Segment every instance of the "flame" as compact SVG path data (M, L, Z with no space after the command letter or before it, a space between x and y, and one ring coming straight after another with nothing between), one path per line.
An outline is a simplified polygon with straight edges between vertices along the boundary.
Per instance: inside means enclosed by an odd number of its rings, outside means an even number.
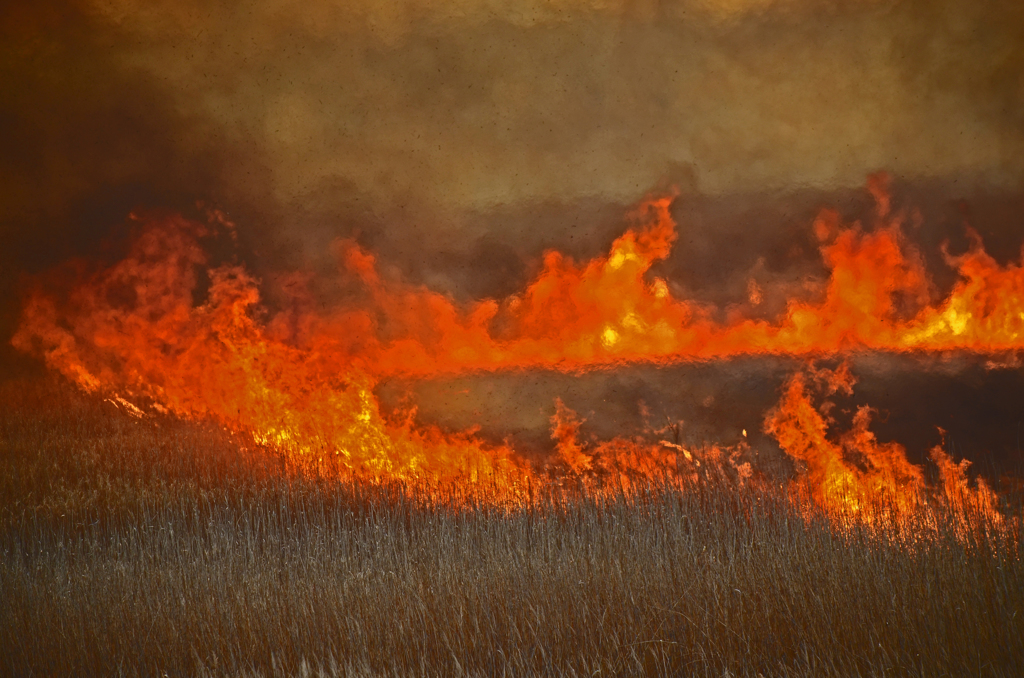
M697 471L702 466L698 456L710 457L715 464L706 467L705 471L722 472L723 450L717 447L710 448L699 455L676 443L664 440L656 441L618 437L588 446L580 441L580 430L584 421L559 399L555 399L555 412L550 420L552 431L551 437L556 441L556 452L560 461L568 468L571 475L586 482L589 490L598 492L608 488L628 492L640 484L654 480L666 483L684 484L696 482L699 478ZM738 464L739 450L730 450L734 454L727 459L733 466L733 474L741 485L752 474L749 464Z
M966 351L996 354L1024 349L1024 271L1017 263L1001 267L985 251L977 236L969 253L945 258L957 271L959 280L948 297L931 304L932 287L919 252L905 241L899 217L887 217L869 233L857 224L844 226L834 212L824 212L813 225L829 275L821 300L790 300L783 316L772 321L739 318L728 324L715 323L708 309L694 301L675 298L664 278L648 278L652 265L666 258L676 237L676 224L670 213L671 196L646 199L629 218L635 225L612 243L609 253L579 265L556 251L545 253L542 270L523 292L503 300L482 300L460 310L451 299L432 291L381 278L374 257L349 240L337 246L344 275L353 275L363 287L366 306L308 319L294 332L278 326L287 342L318 346L361 362L373 373L427 377L445 373L542 367L573 371L622 363L702 360L754 354L793 355L838 355L859 350L902 352ZM761 287L752 280L748 295L755 306L764 295Z
M904 449L897 443L879 444L868 428L872 411L868 408L860 408L854 418L853 428L836 443L828 438L829 421L813 403L808 392L807 376L799 372L788 379L779 404L766 415L765 430L776 438L785 452L807 466L798 482L820 507L833 512L864 515L869 518L881 509L901 514L911 513L921 504L924 485L922 471L907 461ZM852 389L852 380L845 366L835 372L824 370L813 375L818 380L824 382L828 393ZM843 452L861 457L862 467L855 466Z
M375 256L350 239L336 242L334 251L349 300L325 311L309 311L308 275L290 278L294 307L270 316L262 303L259 282L239 264L212 265L202 243L224 228L233 238L234 228L219 211L207 226L172 214L145 218L125 260L82 276L72 290L47 290L41 285L27 298L14 346L38 356L87 391L103 392L125 407L139 398L180 417L209 417L304 460L330 460L342 473L371 478L487 483L503 496L516 497L539 480L538 473L508 446L486 445L469 432L454 434L385 419L372 392L381 379L393 375L425 377L479 370L546 368L575 371L630 362L669 362L757 354L834 357L856 351L966 351L993 354L1024 349L1024 272L1019 264L1000 265L987 255L977 235L968 253L944 256L959 278L949 295L937 301L921 256L906 240L883 189L872 183L878 202L876 227L843 224L835 212L823 211L813 226L829 276L818 299L789 301L785 311L772 321L732 316L727 323L715 322L712 309L674 295L668 281L650 274L654 264L667 258L678 235L670 195L647 198L628 217L631 225L603 255L581 264L553 250L545 253L541 271L519 294L460 306L442 294L381 275ZM853 376L844 367L796 374L785 384L779 405L767 415L765 428L806 471L798 482L821 507L870 517L883 505L902 515L926 499L924 476L896 443L879 443L869 429L871 409L860 409L849 432L831 440L827 416L812 404L809 390L816 383L830 393L853 388ZM575 476L613 478L626 487L636 478L671 477L688 481L717 468L740 484L753 475L744 448L712 447L699 454L674 442L618 439L588 446L578 439L582 421L559 400L551 421L559 461ZM953 464L940 450L931 456L941 471L946 503L994 505L984 486L966 490L966 466ZM746 293L751 304L760 305L766 290L751 278Z
M17 347L44 346L46 362L90 391L102 389L151 399L174 414L186 417L212 417L235 430L249 430L257 441L288 450L307 460L330 456L342 469L368 477L415 480L464 478L474 481L493 480L512 493L530 472L506 447L485 447L468 434L446 435L435 429L414 429L409 421L398 425L384 421L372 391L374 377L341 356L286 344L257 320L260 297L256 281L238 265L210 269L208 299L200 305L192 301L197 288L196 268L207 260L195 239L204 229L179 217L171 217L149 224L126 258L109 269L101 270L73 290L59 314L55 299L38 293L27 304L22 328L13 339Z
M333 350L358 355L374 373L422 376L465 371L549 367L572 370L597 364L664 357L676 351L693 315L690 303L673 301L665 280L644 280L652 264L667 257L676 238L675 224L669 213L672 197L647 199L629 218L638 224L614 241L608 254L581 265L553 250L544 255L542 271L523 292L503 300L483 300L460 311L449 298L429 290L383 280L376 269L375 258L350 240L339 243L338 252L344 274L353 275L362 285L367 306L361 309L346 309L327 318L316 318L291 339L304 343L328 342ZM346 344L339 343L338 336L347 337Z
M556 409L555 414L551 416L552 433L551 438L557 441L557 452L562 461L577 475L582 475L591 470L593 458L589 455L583 453L582 447L578 440L579 430L582 424L574 411L564 405L560 398L555 401Z
M967 459L957 463L938 445L930 451L929 457L938 469L942 488L940 500L952 516L961 519L967 518L967 524L960 526L968 528L979 524L983 526L1004 527L1004 519L999 510L997 497L982 477L976 478L972 488L967 473L970 463Z
M997 526L1003 523L995 494L980 477L971 488L967 473L970 462L954 463L941 446L932 449L929 456L938 470L941 483L938 488L927 488L923 469L909 462L903 447L895 442L879 443L869 427L873 409L860 407L854 416L851 429L834 440L828 437L830 421L825 413L831 408L830 400L815 408L810 394L809 382L818 382L827 395L843 390L851 394L854 381L845 363L836 371L810 369L810 377L801 371L787 379L780 403L766 414L765 430L776 438L785 452L806 466L793 488L799 493L810 496L817 506L832 515L842 518L855 517L870 523L882 520L897 527L911 522L918 526L923 507L931 501L945 508L954 516L969 516L982 524Z

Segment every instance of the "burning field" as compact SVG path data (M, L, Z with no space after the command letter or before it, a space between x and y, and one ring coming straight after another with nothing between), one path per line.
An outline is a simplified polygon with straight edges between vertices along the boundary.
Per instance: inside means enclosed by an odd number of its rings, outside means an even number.
M849 366L849 356L874 353L971 354L1016 366L1016 353L1024 347L1024 267L996 264L977 238L965 254L945 256L959 278L947 295L933 303L921 255L904 239L899 216L891 216L880 178L873 179L879 223L870 230L842 224L833 212L825 212L812 224L828 273L814 301L788 300L784 313L772 320L745 318L740 307L728 310L724 323L692 300L675 298L666 279L649 274L653 263L666 258L677 235L669 197L647 198L628 218L634 225L613 241L610 251L581 264L549 250L536 277L520 292L459 307L452 300L425 287L382 278L373 254L347 239L334 244L344 296L335 308L313 304L309 278L286 276L289 307L274 316L262 311L258 281L239 263L211 264L201 241L232 236L236 226L214 211L205 225L176 215L141 218L125 260L89 272L75 265L71 287L50 292L42 286L29 295L13 346L40 355L53 370L142 420L151 412L212 421L287 455L294 464L344 480L463 485L481 491L481 501L514 506L528 501L533 488L571 478L598 491L627 492L650 483L690 484L709 472L679 436L682 422L646 431L648 439L620 437L590 442L581 438L581 418L559 398L554 399L550 435L556 442L553 458L534 465L510 444L488 444L471 430L454 432L418 424L414 409L383 410L374 390L387 378L426 379L470 373L540 370L580 373L644 363L723 361L742 356L790 357L798 365L782 387L782 399L758 422L799 469L791 483L828 513L874 520L880 513L898 522L931 501L957 506L968 505L998 520L996 496L981 477L969 483L966 462L957 463L938 445L929 453L941 480L932 488L898 442L880 443L870 429L873 409L859 406L848 431L829 433L832 394L852 394L856 379ZM755 475L748 444L704 446L704 461L744 483ZM751 278L748 303L757 306L766 292ZM815 358L838 363L836 368L815 367Z
M995 263L976 237L967 253L945 256L958 278L948 294L933 300L931 281L875 179L878 224L866 229L825 212L812 224L828 273L813 301L790 300L772 321L745 317L739 307L724 314L673 294L669 281L649 273L678 237L669 196L646 199L607 252L581 264L552 250L523 291L461 307L434 290L381 276L375 256L348 239L334 245L343 294L335 307L313 304L309 276L286 277L291 303L277 315L266 312L257 280L238 262L213 263L207 242L232 238L236 227L215 211L203 223L172 214L138 218L125 258L106 267L77 263L46 276L27 297L13 346L40 357L66 382L6 387L5 649L13 673L106 673L127 660L134 671L319 673L652 673L793 671L806 674L902 671L1005 673L1021 656L1020 495L1002 494L940 444L928 451L928 467L911 461L901 443L877 439L870 405L849 409L845 428L833 416L857 386L856 367L892 353L923 368L936 359L955 372L980 361L986 370L1015 370L1024 335L1024 268ZM679 376L679 365L713 362L751 373L745 359L784 373L776 402L753 422L776 447L739 440L692 442L684 420L654 421L645 401L637 404L644 426L632 434L602 438L559 396L546 406L548 446L422 420L411 401L434 393L484 391L496 374L512 373L512 393L529 381L587 384L589 372L617 373L643 363ZM749 305L773 292L751 282Z
M4 13L6 121L3 288L0 406L0 666L10 675L1017 675L1024 666L1024 567L1021 563L1024 312L1024 14L1008 3L692 1L673 7L607 3L453 4L443 12L395 3L255 3L253 11L185 3L48 3Z

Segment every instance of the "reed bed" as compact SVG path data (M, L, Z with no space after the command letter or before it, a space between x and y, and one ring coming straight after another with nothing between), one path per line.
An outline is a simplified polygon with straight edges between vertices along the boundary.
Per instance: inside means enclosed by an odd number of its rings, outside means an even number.
M737 486L709 480L686 489L653 484L630 493L551 490L516 508L451 496L439 501L436 488L345 482L294 471L286 459L208 424L134 418L108 402L84 396L57 382L0 383L0 673L15 676L458 676L709 675L750 676L1018 676L1024 666L1024 569L1013 531L978 528L968 534L931 514L920 533L829 523L766 482Z

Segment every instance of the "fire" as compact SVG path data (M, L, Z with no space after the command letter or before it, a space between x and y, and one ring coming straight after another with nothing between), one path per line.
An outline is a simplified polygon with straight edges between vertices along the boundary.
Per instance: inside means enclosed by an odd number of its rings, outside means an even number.
M897 443L879 444L869 427L872 409L861 407L854 416L852 429L834 442L827 437L829 422L826 413L832 403L826 401L820 409L815 407L809 393L809 381L817 381L829 396L839 390L851 393L854 380L844 364L834 372L828 370L812 371L811 378L801 372L791 376L784 387L781 402L766 415L765 429L778 439L780 445L791 457L804 463L807 469L798 482L799 488L808 493L819 506L834 512L859 515L871 519L881 512L898 516L912 515L924 500L925 485L922 470L907 460L904 448Z
M447 436L435 429L417 430L409 423L386 423L372 393L373 377L341 356L285 344L257 320L260 297L255 280L240 267L229 265L209 270L210 286L206 303L193 303L197 285L196 268L207 260L196 241L206 230L176 216L149 223L125 260L95 274L71 292L59 312L56 300L37 293L26 307L23 328L14 339L17 347L44 346L47 362L88 390L101 390L149 399L180 417L212 417L233 429L250 431L256 439L312 460L330 455L342 469L368 477L396 479L500 479L511 492L529 471L505 447L486 448L467 434Z
M627 492L638 482L657 480L663 482L690 483L698 481L701 464L695 453L676 443L664 440L654 441L619 437L588 446L579 439L583 421L559 399L555 400L555 412L550 421L558 459L568 470L570 476L585 481L591 491L599 491L604 488ZM737 465L738 451L732 449L733 455L727 460L741 485L751 474L749 466ZM723 469L723 450L717 447L704 451L703 456L710 456L714 463L704 470L719 471Z
M923 470L907 460L904 448L896 442L880 443L869 429L872 410L862 406L854 416L852 428L835 441L828 436L830 421L826 413L833 403L825 401L816 409L809 391L815 384L829 396L840 389L850 393L855 382L845 363L835 371L810 369L810 375L800 372L790 377L783 389L782 400L766 415L765 429L776 437L784 451L807 466L792 488L799 494L810 497L818 507L839 518L856 518L872 523L882 520L898 527L912 521L916 524L923 507L931 500L958 517L968 516L984 525L999 526L1002 520L995 495L982 478L977 478L972 488L968 479L969 461L954 462L941 447L932 448L929 456L939 472L940 486L931 489L926 486Z
M870 232L857 224L844 226L834 212L824 212L813 225L829 275L822 299L810 301L791 300L783 316L771 322L741 318L728 324L717 324L703 305L673 296L666 280L648 277L653 264L668 257L677 232L670 210L671 196L647 199L629 218L635 225L613 242L608 254L579 265L554 250L545 254L542 271L523 292L502 300L483 300L460 310L449 298L429 290L383 280L377 272L374 257L349 240L338 247L343 273L355 276L363 286L367 307L306 319L301 328L282 337L295 344L318 345L366 364L373 373L429 377L437 374L539 367L572 371L631 362L665 362L714 359L753 354L794 355L837 355L855 351L963 351L995 353L1024 349L1024 271L1019 264L1002 267L986 254L978 238L970 252L946 260L959 273L959 281L948 298L932 304L932 286L919 253L904 238L899 217L880 210L880 223ZM762 298L762 289L752 280L751 300Z
M704 360L754 354L832 357L859 351L965 351L989 354L1024 349L1024 271L1019 263L1001 266L986 254L978 237L967 254L945 256L960 278L949 296L937 300L920 254L908 243L884 193L875 186L879 220L873 229L843 224L834 212L823 212L813 226L829 276L817 300L790 300L784 314L770 321L734 317L724 324L696 301L676 298L668 281L651 275L653 265L667 258L678 235L670 196L650 197L628 216L631 225L603 255L581 264L555 251L545 253L541 271L520 294L460 306L443 294L381 276L375 256L349 239L335 243L340 278L357 298L322 312L303 311L303 277L292 279L295 308L268 316L257 280L238 264L212 265L202 243L230 226L221 217L206 225L168 214L143 220L128 256L117 264L82 275L73 289L46 290L41 284L27 299L14 346L37 355L84 389L101 392L131 406L133 399L182 417L211 418L305 460L330 459L345 474L373 478L486 483L512 498L541 476L508 446L487 445L470 433L452 434L385 418L372 391L381 378L394 375L420 377L467 372L535 368L577 371L623 363ZM827 415L813 405L810 393L815 384L829 394L853 388L853 377L845 367L792 375L765 425L786 453L807 468L797 482L822 507L868 516L883 505L902 515L928 499L923 470L909 463L898 443L879 443L869 429L871 409L860 409L849 432L832 440ZM712 448L701 456L672 441L613 440L588 446L579 440L581 420L558 400L551 421L559 462L574 476L614 478L623 487L637 478L693 479L713 465L741 484L753 474L741 448ZM931 456L941 471L945 503L995 505L986 486L967 487L965 466L953 464L939 449ZM747 291L751 304L759 305L765 290L751 279Z
M580 428L582 423L578 418L575 412L565 406L561 399L555 399L556 411L551 418L552 430L552 439L557 441L557 451L559 456L572 472L581 475L592 469L593 457L583 453L578 437Z

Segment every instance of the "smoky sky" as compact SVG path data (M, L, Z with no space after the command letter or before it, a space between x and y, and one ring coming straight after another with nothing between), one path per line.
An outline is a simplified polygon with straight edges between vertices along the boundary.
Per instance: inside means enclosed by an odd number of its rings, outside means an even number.
M961 175L999 184L1018 184L1024 173L1024 13L1014 3L956 2L762 2L686 3L472 2L296 2L247 3L102 3L86 10L111 42L113 67L154 82L176 114L206 123L183 129L175 143L196 148L207 144L250 145L268 167L271 194L284 204L330 199L322 193L355 192L374 202L394 202L399 196L448 209L557 198L599 196L631 201L680 165L692 167L701 191L716 194L800 185L827 187L855 185L880 168L901 176ZM240 175L231 182L246 192Z
M821 206L863 209L865 175L884 170L935 218L925 223L921 238L934 244L967 221L1013 250L1024 178L1024 11L1018 3L939 0L816 2L792 0L548 1L455 0L451 2L267 0L246 3L120 0L67 2L43 0L0 9L0 254L3 344L15 322L22 277L74 255L114 259L125 241L127 213L139 207L194 211L198 201L224 209L238 224L243 246L257 272L322 265L331 238L354 235L404 276L465 298L509 293L529 276L542 249L556 246L582 257L598 253L622 227L623 211L649 191L678 187L677 215L684 230L672 266L680 293L739 294L750 270L795 281L816 266L806 227Z

